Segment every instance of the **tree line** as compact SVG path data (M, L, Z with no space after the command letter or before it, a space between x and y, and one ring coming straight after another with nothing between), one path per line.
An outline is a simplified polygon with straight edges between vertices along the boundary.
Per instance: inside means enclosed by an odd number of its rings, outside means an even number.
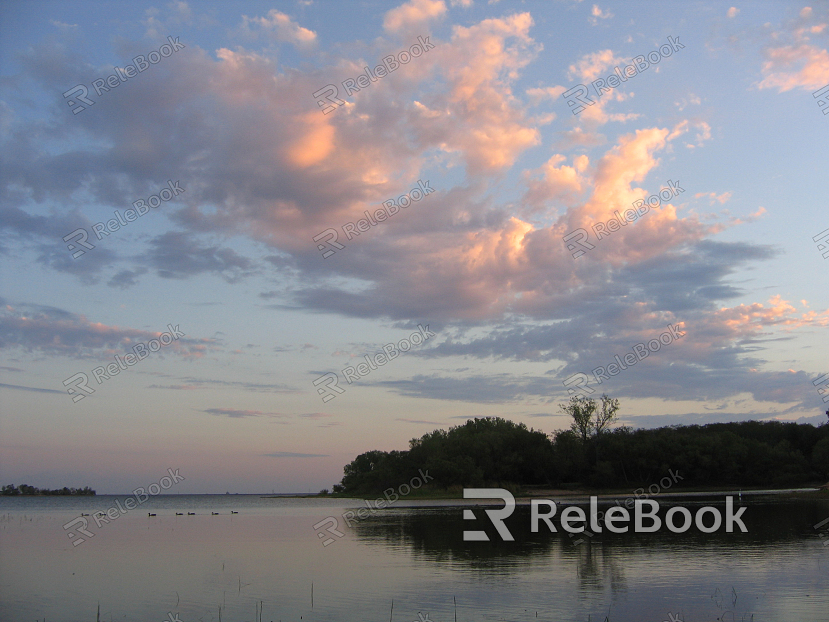
M71 488L65 487L61 489L41 489L30 485L24 484L15 487L13 484L4 485L0 491L0 495L10 496L23 495L48 495L52 496L73 495L95 495L96 491L87 486L83 488Z
M611 428L619 408L618 400L602 396L600 403L585 397L574 397L562 408L573 420L571 428L549 434L499 417L476 418L446 430L436 430L410 441L408 451L371 451L361 454L345 467L342 481L333 487L333 493L375 494L413 478L421 468L434 478L429 488L490 487L622 488L651 485L667 475L670 469L681 474L684 487L775 487L819 485L829 480L829 426L773 421L751 421L697 425L675 425L653 429Z

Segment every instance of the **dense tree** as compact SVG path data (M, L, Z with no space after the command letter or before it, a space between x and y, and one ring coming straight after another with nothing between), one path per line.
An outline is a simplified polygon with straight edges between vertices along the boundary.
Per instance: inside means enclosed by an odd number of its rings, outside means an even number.
M601 395L601 410L594 399L581 396L572 396L568 404L559 407L562 411L573 419L571 428L585 443L592 435L597 437L615 421L619 407L619 400L610 398L606 395Z
M594 429L597 437L615 421L617 417L617 413L619 409L619 400L610 398L603 394L601 397L601 409L596 411L594 422Z
M346 466L341 483L333 486L334 493L373 494L408 482L422 470L430 474L432 487L539 486L587 486L609 488L648 486L668 475L669 470L682 475L681 486L787 486L825 483L829 475L829 423L820 426L774 421L757 421L666 427L654 429L610 428L619 408L618 401L602 395L601 404L582 398L574 398L562 409L573 417L572 427L549 435L502 418L477 418L446 430L436 430L410 442L408 451L368 451Z
M88 486L80 489L64 487L65 488L52 490L48 489L40 489L31 485L23 484L16 487L12 484L4 485L0 491L0 495L8 496L17 495L56 495L60 496L79 495L94 495L97 493Z
M558 406L562 411L573 419L571 426L571 430L580 437L583 443L586 443L591 434L593 426L593 415L596 410L596 405L595 400L581 396L572 396L568 404Z

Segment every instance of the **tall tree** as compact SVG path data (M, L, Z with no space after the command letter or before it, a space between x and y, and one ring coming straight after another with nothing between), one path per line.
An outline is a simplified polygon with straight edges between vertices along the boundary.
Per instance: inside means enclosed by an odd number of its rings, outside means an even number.
M594 426L597 437L612 423L616 420L619 407L619 400L610 398L604 394L601 397L601 410L597 411L595 417Z
M591 435L592 429L594 428L593 419L593 415L597 407L595 400L581 396L572 396L568 404L564 405L560 405L560 409L566 414L572 417L573 421L571 428L581 439L585 443Z

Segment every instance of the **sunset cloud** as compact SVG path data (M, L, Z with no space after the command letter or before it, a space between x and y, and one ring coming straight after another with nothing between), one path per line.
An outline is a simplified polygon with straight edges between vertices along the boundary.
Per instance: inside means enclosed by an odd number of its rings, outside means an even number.
M829 301L816 275L825 265L814 237L828 227L821 198L819 123L826 121L810 92L829 84L829 16L824 5L698 9L678 5L668 19L659 11L632 12L625 4L401 0L383 7L351 3L343 15L322 2L281 3L244 14L227 2L208 8L181 0L152 7L140 0L134 20L103 3L93 16L67 8L31 19L7 64L0 111L0 247L4 268L0 333L4 395L24 417L50 425L66 415L48 399L73 405L62 384L80 359L108 360L158 336L175 317L186 335L123 379L77 404L79 435L109 416L106 441L129 438L145 443L167 417L174 441L185 443L193 421L204 427L204 451L218 448L209 433L255 457L330 457L314 476L327 486L342 457L374 446L397 447L406 429L488 413L523 419L557 411L568 375L591 370L675 325L687 335L599 388L627 400L641 417L749 413L765 417L806 417L819 399L811 384L825 348ZM665 43L671 34L688 49L598 96L576 115L562 94L578 83L587 85ZM420 324L430 326L436 337L374 368L331 402L322 402L316 381L404 339ZM169 34L186 47L103 91L107 77L163 44ZM126 226L117 223L169 181L185 191ZM82 228L93 246L75 258L63 237ZM563 238L580 229L588 236L584 254L575 258ZM76 114L66 94L78 84L94 102ZM331 85L342 105L321 108L319 92ZM629 220L622 215L656 194L660 201ZM417 201L405 198L421 183L434 190ZM563 422L557 413L542 419L553 430ZM273 430L283 434L280 451L273 451ZM100 237L92 225L116 222ZM273 472L258 481L271 490ZM139 416L152 423L136 431Z

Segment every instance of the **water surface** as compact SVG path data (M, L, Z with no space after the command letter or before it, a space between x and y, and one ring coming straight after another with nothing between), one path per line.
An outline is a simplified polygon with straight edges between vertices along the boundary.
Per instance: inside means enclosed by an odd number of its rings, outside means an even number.
M363 502L314 498L265 498L255 495L168 495L154 497L134 510L99 526L89 517L89 536L76 547L63 526L83 512L91 514L124 503L126 496L0 498L0 619L8 622L46 620L53 622L94 620L100 603L101 620L206 622L221 619L228 622L257 620L257 606L262 603L262 620L345 621L430 621L517 620L642 622L722 620L829 621L829 549L813 526L829 516L829 500L785 500L778 495L745 496L747 534L703 534L693 528L688 533L614 534L575 537L565 533L529 532L529 507L520 505L506 522L516 541L500 542L479 509L476 524L464 520L458 501L402 501L348 527L340 515ZM693 511L705 504L722 506L723 496L660 499L664 509L679 502ZM492 542L463 542L462 530L486 528ZM338 518L338 536L313 527L328 515Z

